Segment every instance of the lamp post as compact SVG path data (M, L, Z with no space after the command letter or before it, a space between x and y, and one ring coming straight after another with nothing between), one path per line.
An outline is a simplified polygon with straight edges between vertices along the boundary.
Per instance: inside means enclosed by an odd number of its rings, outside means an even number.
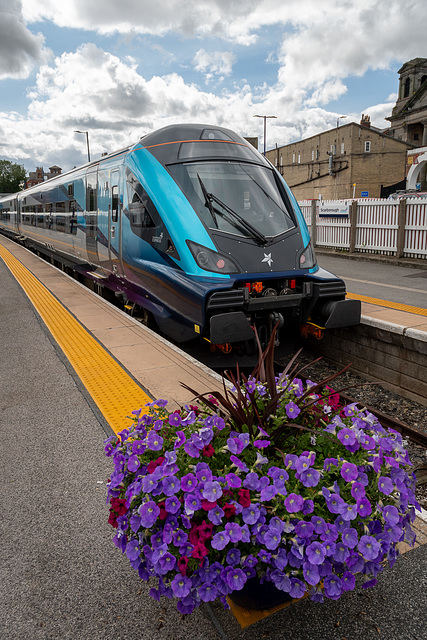
M263 154L265 157L266 153L266 120L272 118L277 118L277 116L271 115L254 115L253 117L263 118L264 122L264 152Z
M88 162L90 162L90 158L89 141L89 136L88 131L84 131L74 130L74 132L81 134L85 134L86 136L87 146Z
M339 126L339 120L342 119L346 118L348 116L344 115L343 116L339 116L337 119L337 123L336 127L338 130Z

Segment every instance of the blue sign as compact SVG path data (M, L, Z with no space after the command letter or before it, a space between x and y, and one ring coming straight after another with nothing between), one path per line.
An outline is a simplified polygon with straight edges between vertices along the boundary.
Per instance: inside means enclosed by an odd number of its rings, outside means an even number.
M361 197L367 197L369 196L369 192L367 191L362 191L361 193Z

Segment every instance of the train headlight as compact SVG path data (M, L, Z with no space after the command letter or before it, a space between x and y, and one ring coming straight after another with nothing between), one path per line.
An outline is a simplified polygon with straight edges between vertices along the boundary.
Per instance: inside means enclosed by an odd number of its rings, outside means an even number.
M299 260L299 264L300 268L313 268L316 264L316 259L314 251L310 241L309 243L300 255Z
M229 257L207 248L207 247L198 244L188 240L186 242L198 266L202 269L210 272L227 274L234 273L238 273L239 269L235 263Z

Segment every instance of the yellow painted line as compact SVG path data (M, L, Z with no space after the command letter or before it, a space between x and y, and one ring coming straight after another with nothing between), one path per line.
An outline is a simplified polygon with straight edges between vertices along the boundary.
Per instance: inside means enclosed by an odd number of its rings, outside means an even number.
M409 305L405 305L400 303L396 303L379 299L373 298L366 296L347 293L347 297L352 299L359 300L366 303L372 304L410 313L427 317L427 309L425 309Z
M152 400L143 390L123 369L114 359L95 339L60 303L34 275L6 249L0 245L0 256L20 284L79 377L97 406L115 433L117 433L130 424L126 417L134 410L142 407L146 411L145 405Z

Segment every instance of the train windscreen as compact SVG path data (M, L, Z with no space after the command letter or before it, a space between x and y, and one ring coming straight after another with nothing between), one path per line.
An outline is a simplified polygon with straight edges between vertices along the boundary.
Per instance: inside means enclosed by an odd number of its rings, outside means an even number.
M208 228L238 235L252 237L262 243L269 237L274 237L294 227L295 223L288 205L284 199L271 169L263 166L236 162L207 162L203 161L170 165L168 169L192 205L199 217Z

